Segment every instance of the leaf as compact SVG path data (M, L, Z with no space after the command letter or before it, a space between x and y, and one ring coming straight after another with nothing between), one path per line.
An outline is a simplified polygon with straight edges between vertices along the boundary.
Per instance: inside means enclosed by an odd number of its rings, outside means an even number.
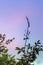
M28 45L28 49L30 49L30 42Z
M2 52L7 53L8 51L8 49L6 49Z
M18 54L22 53L20 52L22 51L18 51Z
M21 50L25 49L25 47L22 47Z
M43 48L40 48L39 51L43 51Z
M39 41L38 39L37 44L41 44L40 39Z
M18 47L16 47L16 50L22 50Z

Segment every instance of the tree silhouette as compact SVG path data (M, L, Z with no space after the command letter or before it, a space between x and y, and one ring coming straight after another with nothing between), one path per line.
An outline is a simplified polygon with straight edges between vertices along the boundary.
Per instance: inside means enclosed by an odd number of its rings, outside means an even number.
M6 38L6 35L5 34L2 35L2 34L0 34L0 65L34 65L33 62L37 59L37 55L39 55L40 51L43 51L43 45L42 46L40 40L37 41L34 43L34 45L32 45L29 43L29 34L30 34L29 28L30 28L30 23L28 17L26 16L26 20L27 20L27 29L25 30L24 38L23 39L25 41L25 45L23 47L19 48L19 47L16 47L16 50L19 52L17 54L20 54L22 52L22 55L21 58L17 58L17 60L15 59L15 55L12 56L12 55L10 55L8 54L8 50L7 47L4 44L6 44L7 45L10 44L16 38L8 39L7 40L5 39ZM17 61L18 60L18 61Z
M18 61L17 65L35 65L30 63L32 63L37 59L37 55L39 55L39 52L42 51L43 51L43 45L42 47L41 43L39 39L38 41L33 44L35 45L32 45L28 42L27 41L29 40L29 36L30 32L29 29L30 25L28 17L26 16L27 23L28 25L26 31L24 35L25 37L24 38L25 42L25 46L21 48L17 47L16 46L16 50L18 50L18 54L20 54L22 52L23 53L21 58L20 59L18 58L19 61ZM27 45L27 43L28 43L28 44Z
M14 40L14 38L6 40L5 39L6 34L5 36L5 34L1 35L3 34L0 34L0 65L14 65L16 62L14 58L14 56L10 55L7 53L8 51L7 47L2 43L5 43L7 45Z

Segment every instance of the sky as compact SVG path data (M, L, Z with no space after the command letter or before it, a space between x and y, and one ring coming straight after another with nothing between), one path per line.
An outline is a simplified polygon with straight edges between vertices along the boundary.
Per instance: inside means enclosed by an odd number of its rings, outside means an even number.
M29 41L32 45L35 41L40 40L43 45L43 0L0 0L0 34L6 34L6 38L11 38L15 37L15 39L11 44L10 43L8 47L10 50L8 51L13 53L16 46L23 46L24 44L23 38L24 36L25 31L27 24L26 19L26 15L29 19L30 25L30 37L29 35L30 39ZM43 64L41 60L42 58L43 60L43 55L41 56L40 54L40 60L38 59L39 62L35 61L38 63L36 65L42 64L41 65ZM13 50L13 51L12 52L12 50ZM42 53L41 52L41 54L42 54Z

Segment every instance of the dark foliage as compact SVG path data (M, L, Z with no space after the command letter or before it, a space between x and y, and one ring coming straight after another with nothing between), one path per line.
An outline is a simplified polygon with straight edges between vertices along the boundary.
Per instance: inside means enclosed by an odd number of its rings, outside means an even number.
M34 43L34 45L32 45L30 43L26 41L29 41L29 34L30 34L29 27L30 27L30 23L29 23L29 20L28 17L26 16L27 23L28 25L25 34L24 34L24 39L23 39L25 41L25 44L24 47L20 48L19 47L16 47L17 52L18 51L18 54L20 54L22 52L23 53L22 55L21 58L16 59L18 60L18 62L15 60L15 55L14 56L8 54L8 50L7 47L4 44L8 45L9 44L16 38L8 39L8 40L5 40L6 35L5 34L2 35L2 34L0 34L0 65L34 65L34 64L30 64L33 63L37 59L37 55L39 55L40 51L43 51L43 45L41 45L41 43L39 39L38 41ZM3 44L3 43L5 43ZM28 44L27 43L28 43Z

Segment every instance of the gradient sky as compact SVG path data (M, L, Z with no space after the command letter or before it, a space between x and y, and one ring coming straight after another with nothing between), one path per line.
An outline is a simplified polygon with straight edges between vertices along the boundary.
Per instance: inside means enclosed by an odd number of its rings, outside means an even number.
M30 40L29 40L31 42L32 45L33 43L39 39L40 39L43 45L43 0L0 0L0 32L1 34L6 34L6 38L12 38L12 37L15 37L15 39L12 44L12 43L8 46L9 49L12 49L9 51L10 52L12 51L13 54L14 49L16 46L23 46L24 45L23 38L24 36L23 36L25 32L26 26L27 26L26 19L25 17L28 16L30 23L31 26L30 27L31 34L30 34ZM43 61L41 61L41 58L43 60L43 55L42 55L42 52L40 56L40 60L38 59L38 62L36 60L37 64L36 65L42 65L43 63L42 63ZM13 51L12 50L13 50ZM41 55L42 55L42 56Z

